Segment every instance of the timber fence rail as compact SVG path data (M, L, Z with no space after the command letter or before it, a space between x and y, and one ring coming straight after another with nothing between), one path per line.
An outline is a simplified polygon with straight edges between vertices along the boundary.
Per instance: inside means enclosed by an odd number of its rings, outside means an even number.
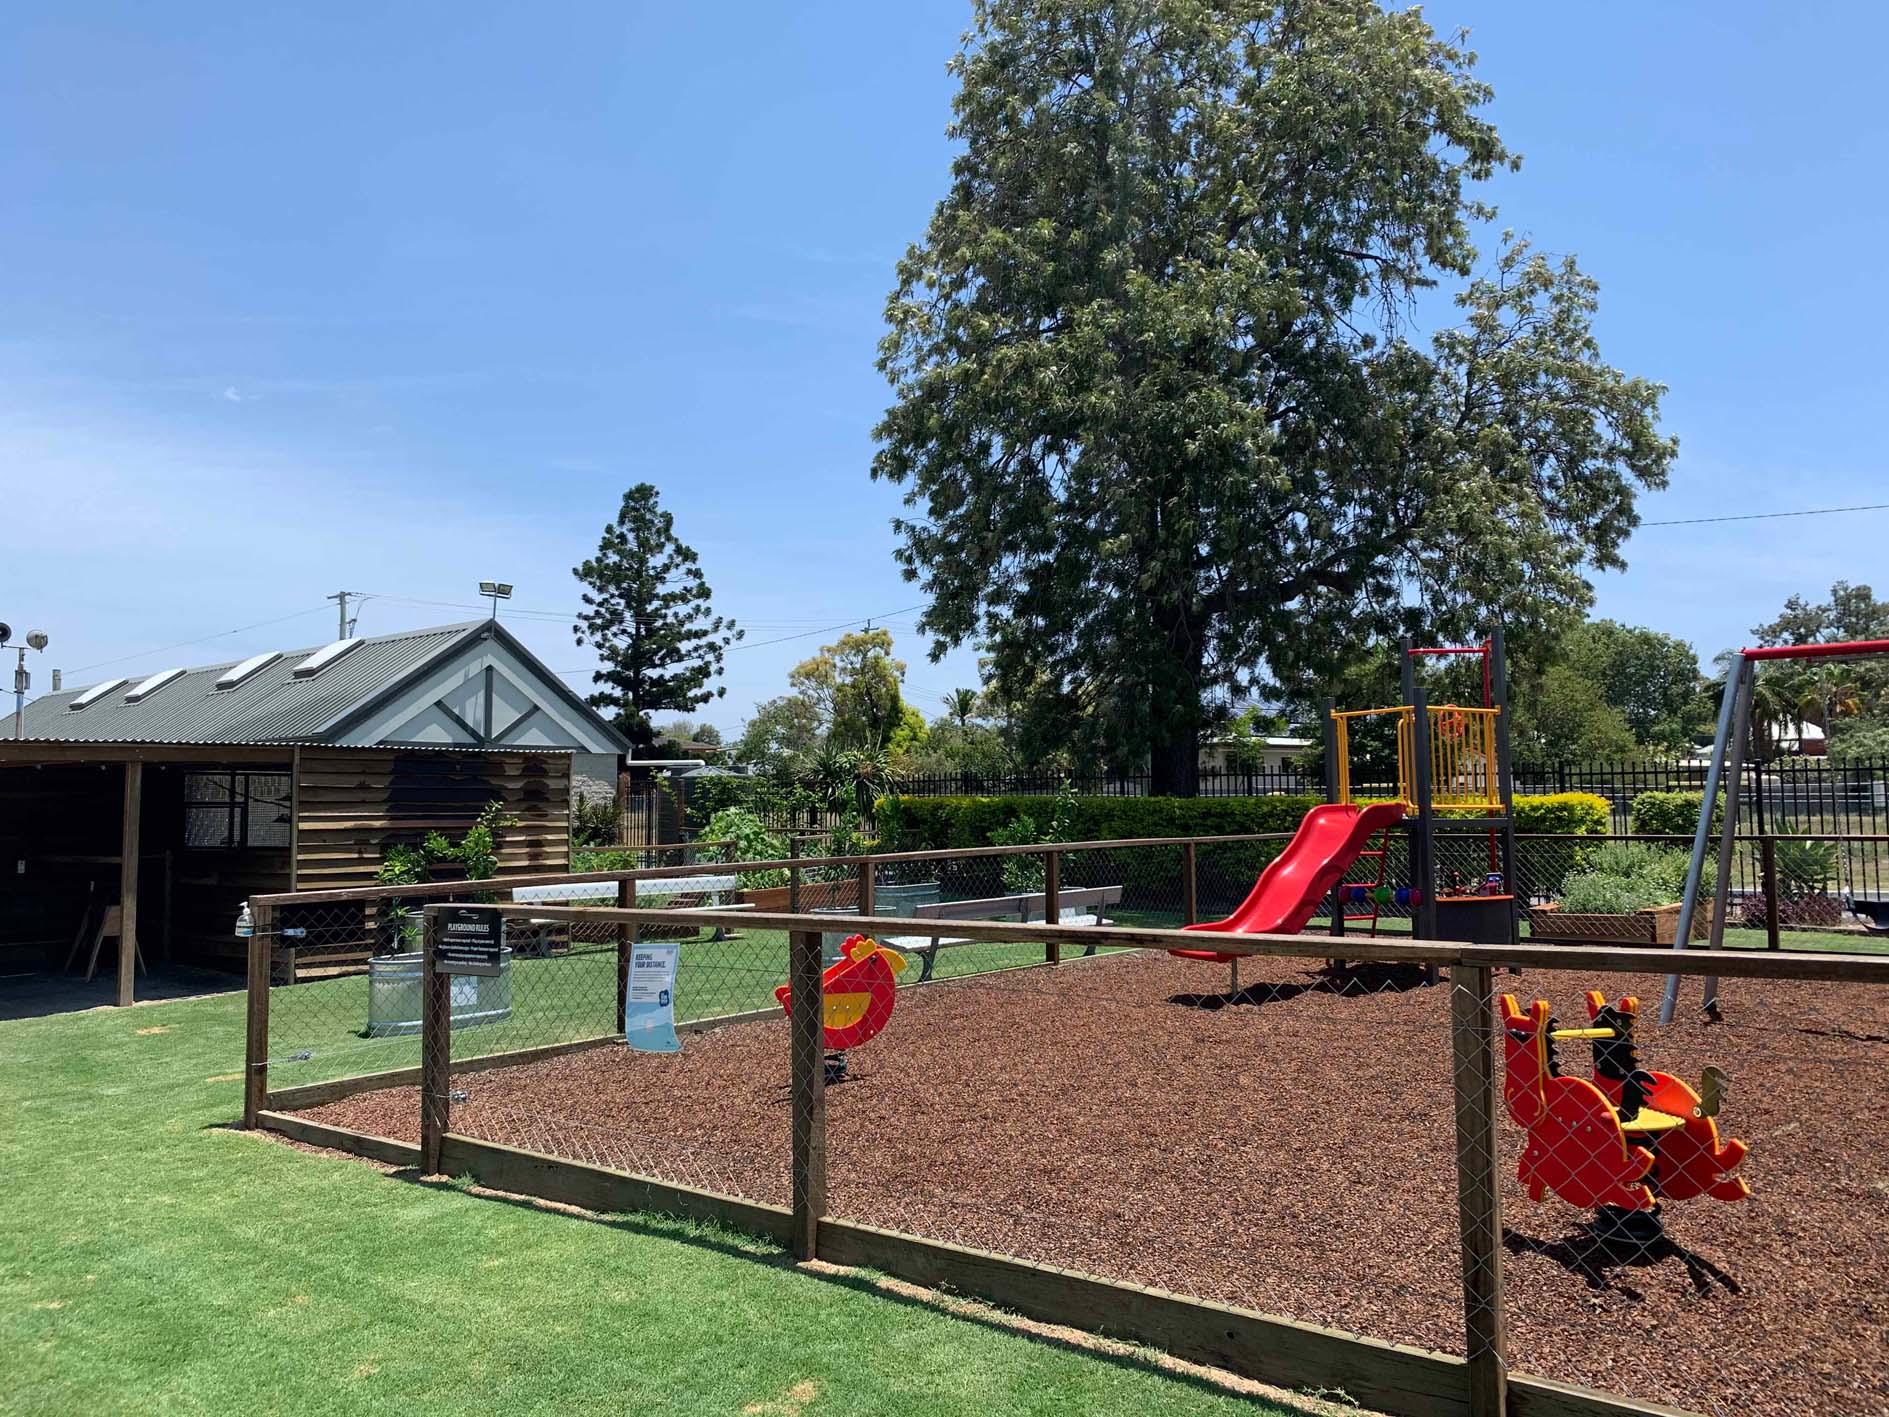
M1205 936L1172 928L1236 905L1283 837L1095 842L734 864L741 874L788 871L790 894L834 900L822 909L663 909L535 902L497 905L513 960L509 1017L477 1021L479 980L438 973L422 949L420 1030L411 1069L273 1096L257 1119L293 1135L592 1209L666 1211L746 1228L814 1258L982 1296L1025 1316L1100 1330L1292 1388L1338 1391L1367 1408L1403 1414L1882 1411L1887 1390L1872 1358L1889 1266L1869 1197L1889 1128L1882 1087L1889 1022L1889 959L1780 951L1698 951L1345 938L1346 969L1327 969L1328 936ZM1666 1233L1601 1246L1580 1207L1531 1196L1516 1178L1527 1134L1505 1109L1505 994L1550 1002L1562 1028L1588 1027L1585 995L1652 998L1666 973L1722 978L1726 1024L1636 1022L1645 1064L1697 1082L1715 1065L1731 1074L1718 1124L1751 1149L1752 1199L1668 1202ZM812 1007L783 1018L775 987L812 999L840 941L857 931L905 953L895 1008L880 1037L832 1057ZM624 1049L625 954L639 941L681 943L674 1002L680 1052ZM944 918L966 902L1005 903L1009 919ZM1167 950L1208 945L1239 965L1178 961ZM1584 1037L1559 1043L1564 1071L1586 1076ZM1451 848L1473 862L1487 835L1468 831ZM422 904L423 921L466 895Z
M797 854L766 861L693 860L667 865L253 896L245 1116L269 1106L270 1090L289 1091L418 1066L420 912L428 903L504 901L520 888L613 887L616 903L644 903L695 905L726 902L732 890L757 905L855 913L882 893L904 915L928 905L1006 898L1022 901L1033 918L1071 915L1097 921L1170 927L1222 918L1240 903L1258 875L1292 837L1286 832L1151 838L836 855ZM1823 842L1839 864L1824 886L1792 887L1786 867L1802 858L1806 839L1771 833L1739 839L1729 939L1785 943L1792 928L1827 929L1839 921L1858 950L1871 948L1846 906L1851 896L1883 889L1879 852L1889 851L1889 836L1855 835ZM1525 934L1569 935L1569 917L1539 914L1608 842L1683 848L1686 838L1518 835L1514 884ZM785 977L785 943L749 935L744 946L723 938L684 954L700 1017L767 1006L762 980ZM539 975L568 989L572 970L544 971L541 961L570 954L593 962L607 985L609 952L625 943L568 931L556 939L519 941L512 982L520 990L537 989ZM1491 865L1489 828L1467 817L1438 823L1436 881L1479 882ZM1408 931L1412 907L1393 899L1322 907L1308 928L1347 935L1343 956L1360 933ZM1413 887L1407 831L1386 834L1383 857L1361 857L1344 874L1347 885ZM919 974L970 973L1021 962L1031 949L1013 945L972 954L925 951ZM615 1006L572 1002L560 1011L568 1026L546 1029L545 1046L569 1042L578 1020L615 1019ZM693 856L727 857L732 842L691 843ZM1604 920L1573 938L1600 938L1610 926ZM1630 940L1653 926L1630 920Z

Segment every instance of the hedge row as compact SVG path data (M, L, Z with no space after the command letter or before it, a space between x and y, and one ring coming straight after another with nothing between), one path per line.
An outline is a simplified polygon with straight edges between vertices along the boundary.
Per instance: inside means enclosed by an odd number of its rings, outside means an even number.
M1634 834L1691 836L1695 833L1703 797L1703 791L1647 791L1633 798L1630 810L1630 829ZM1724 795L1721 791L1715 802L1711 828L1715 833L1723 827Z
M1075 797L1071 839L1082 840L1233 835L1251 833L1293 832L1307 812L1321 803L1318 797L1281 795L1257 797L1170 798L1162 797ZM990 844L993 833L1026 816L1042 827L1055 809L1055 799L1038 796L888 797L879 801L877 819L883 850L962 849ZM1607 834L1609 819L1606 799L1585 792L1515 798L1516 825L1519 832ZM1474 817L1469 811L1444 815Z

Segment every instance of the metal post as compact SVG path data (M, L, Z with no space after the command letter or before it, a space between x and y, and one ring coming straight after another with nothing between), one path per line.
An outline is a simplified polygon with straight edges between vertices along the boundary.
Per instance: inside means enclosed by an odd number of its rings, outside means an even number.
M1761 888L1765 899L1766 915L1767 948L1773 950L1780 949L1780 920L1774 837L1766 833L1760 840L1761 866Z
M1413 922L1415 939L1437 939L1435 824L1432 801L1431 760L1427 699L1422 690L1413 688L1409 702L1412 712L1412 766L1418 819L1412 830L1413 857L1412 886L1419 892ZM1435 984L1440 976L1436 963L1425 965L1425 983Z
M258 905L251 909L251 934L247 942L248 979L245 1056L243 1126L253 1129L257 1126L259 1113L266 1107L268 1087L268 1055L271 970L271 949L276 927L274 907Z
M1693 843L1674 947L1683 950L1688 944L1702 880L1703 866L1713 812L1734 722L1738 722L1742 733L1742 718L1738 705L1752 671L1751 661L1739 655L1722 694L1719 720ZM1670 1025L1676 1012L1680 982L1678 975L1669 975L1666 980L1659 1019L1661 1025Z
M804 1261L818 1258L818 1225L826 1205L826 1135L822 960L822 939L820 931L790 931L790 983L792 1006L790 1022L790 1076L792 1100L791 1178L793 1250L797 1259Z
M436 970L436 939L442 917L438 906L428 906L425 910L422 987L421 1068L421 1173L436 1174L439 1169L443 1138L450 1125L451 1046L450 977Z
M1506 659L1503 629L1496 627L1490 633L1491 706L1495 709L1495 768L1503 816L1501 843L1504 888L1511 897L1508 915L1510 944L1520 943L1520 911L1523 901L1519 880L1507 698Z
M1182 909L1185 924L1191 925L1198 922L1197 896L1197 842L1188 839L1183 846Z
M1338 785L1339 772L1335 699L1327 696L1323 701L1323 749L1324 795L1328 803L1337 803L1339 794ZM1329 934L1341 938L1345 932L1342 882L1331 892L1329 910Z
M1060 924L1061 854L1057 849L1044 852L1045 882L1045 922L1049 924ZM1061 964L1061 946L1059 941L1045 944L1045 962L1052 965Z

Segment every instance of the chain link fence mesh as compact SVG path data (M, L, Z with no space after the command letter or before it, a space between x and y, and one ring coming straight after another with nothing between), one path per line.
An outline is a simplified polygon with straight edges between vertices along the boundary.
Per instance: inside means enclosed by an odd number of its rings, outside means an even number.
M1063 947L1056 966L1028 927L1044 918L1049 858L961 854L872 865L873 913L915 922L880 942L903 957L884 1031L836 1056L813 1029L796 1038L773 993L790 979L790 937L735 921L642 924L642 938L678 943L678 1054L631 1053L620 1041L619 924L512 918L506 1012L483 1019L476 987L454 1002L448 1127L469 1137L770 1204L792 1204L795 1144L824 1143L825 1215L1474 1358L1487 1309L1465 1304L1463 1200L1498 1206L1501 1282L1471 1262L1469 1291L1503 1298L1509 1368L1714 1413L1889 1412L1881 1342L1889 1290L1882 1258L1889 1147L1889 988L1727 980L1716 1025L1703 1021L1701 985L1688 979L1677 1023L1656 1025L1661 978L1560 970L1494 971L1491 988L1422 967L1251 957L1239 969L1143 949ZM394 911L319 920L277 916L300 981L271 991L271 1086L417 1064L414 1034L374 1034L366 975L320 973L370 937L397 959L415 941ZM1172 928L1188 914L1185 849L1180 846L1062 849L1054 867L1064 922ZM1196 845L1192 913L1212 921L1236 907L1284 839ZM313 1115L362 1131L417 1140L420 1091L408 1082L322 1104ZM802 906L835 912L819 936L823 961L837 958L860 902L858 866L806 868ZM1594 844L1567 840L1519 850L1514 893L1532 904ZM1486 828L1439 834L1436 877L1488 873ZM1358 884L1412 885L1407 838L1398 833L1347 877ZM952 919L1014 919L1017 941L953 938ZM1488 1090L1494 1137L1461 1139L1465 1102ZM796 1110L795 1068L825 1081L818 1113ZM603 1038L597 1046L486 1067L497 1054ZM1408 929L1409 906L1384 905L1381 930Z

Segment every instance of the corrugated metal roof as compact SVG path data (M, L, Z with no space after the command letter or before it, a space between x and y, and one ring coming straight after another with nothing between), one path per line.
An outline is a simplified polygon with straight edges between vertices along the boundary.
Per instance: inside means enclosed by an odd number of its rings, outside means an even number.
M68 707L88 690L83 685L39 698L25 708L24 738L38 741L197 744L267 744L323 741L323 731L348 712L377 697L425 663L452 650L486 626L483 620L361 640L358 647L309 678L295 679L294 668L326 646L289 651L231 690L215 691L216 680L239 660L194 669L139 703L128 703L125 695L147 676L127 681L81 710Z

